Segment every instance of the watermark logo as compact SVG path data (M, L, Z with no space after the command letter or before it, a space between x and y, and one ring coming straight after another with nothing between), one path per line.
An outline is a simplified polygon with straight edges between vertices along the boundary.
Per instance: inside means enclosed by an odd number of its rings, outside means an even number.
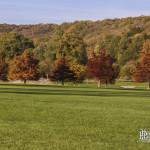
M139 136L140 140L140 141L145 142L150 142L150 132L149 132L145 129L141 129L140 132L140 138Z

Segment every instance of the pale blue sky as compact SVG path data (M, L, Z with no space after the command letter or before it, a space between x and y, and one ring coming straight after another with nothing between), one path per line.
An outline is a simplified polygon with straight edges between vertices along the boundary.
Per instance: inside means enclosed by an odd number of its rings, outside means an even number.
M99 20L107 18L117 18L131 16L150 15L150 0L0 0L0 23L21 24L47 23L59 23L78 20Z

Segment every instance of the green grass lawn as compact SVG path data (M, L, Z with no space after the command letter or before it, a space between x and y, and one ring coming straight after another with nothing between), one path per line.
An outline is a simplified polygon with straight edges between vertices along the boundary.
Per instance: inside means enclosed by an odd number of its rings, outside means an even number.
M150 131L150 91L142 89L130 90L125 90L117 88L111 89L100 89L89 87L72 87L44 86L0 85L0 150L74 150L150 150L150 143L146 143L139 141L139 133L140 129L146 129Z

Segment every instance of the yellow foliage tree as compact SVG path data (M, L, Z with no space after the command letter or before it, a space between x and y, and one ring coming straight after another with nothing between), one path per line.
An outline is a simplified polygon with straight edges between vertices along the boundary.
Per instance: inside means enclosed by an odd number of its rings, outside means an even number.
M70 64L71 71L72 70L75 74L75 81L76 83L80 83L83 82L84 78L85 80L87 70L86 66L81 65L77 63L74 63Z

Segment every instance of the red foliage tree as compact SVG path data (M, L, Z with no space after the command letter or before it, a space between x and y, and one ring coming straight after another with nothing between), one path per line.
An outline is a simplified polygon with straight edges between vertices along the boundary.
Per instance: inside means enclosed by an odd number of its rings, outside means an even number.
M107 55L105 50L101 50L99 54L99 56L95 56L95 54L90 60L89 58L88 67L88 72L90 76L95 78L98 82L98 87L100 87L101 83L106 83L106 85L109 83L113 83L111 82L115 80L113 79L116 78L117 74L115 71L115 67L113 65L114 61L113 60L110 56L111 55Z
M133 76L134 80L138 82L148 82L149 84L149 90L150 88L150 40L147 40L144 44L143 49L142 51L140 60L136 67L136 70Z

